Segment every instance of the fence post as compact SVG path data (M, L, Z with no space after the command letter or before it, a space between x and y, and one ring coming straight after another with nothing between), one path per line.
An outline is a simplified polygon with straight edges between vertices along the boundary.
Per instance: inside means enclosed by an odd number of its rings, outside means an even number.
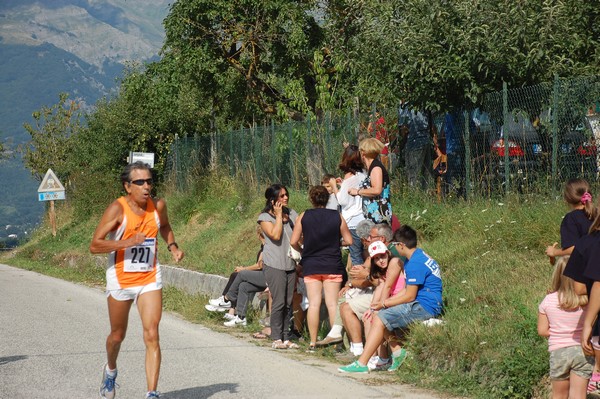
M175 179L177 189L181 191L181 186L179 182L179 169L178 171L179 164L178 160L179 156L178 152L179 150L179 141L178 143L179 137L177 133L176 133L174 137L174 140L172 144L172 153L171 157L172 161L171 169Z
M295 151L294 153L293 131L292 122L288 120L288 132L289 148L289 152L290 176L290 181L295 189L299 188L298 182L296 181L296 177L294 173L294 157Z
M503 128L502 134L504 142L504 161L505 183L505 194L509 194L510 180L509 145L507 126L508 127L508 97L507 83L503 82Z
M271 118L271 122L272 144L271 153L274 181L280 181L281 179L277 177L276 159L276 143L277 145L275 130L274 120L272 119Z
M464 110L464 125L465 123L464 136L463 140L465 151L464 155L465 175L465 200L469 199L471 195L471 164L470 141L470 125L469 112Z
M254 146L251 152L251 157L254 162L254 175L256 179L257 185L260 185L261 180L258 168L259 163L258 159L259 155L258 152L259 146L256 144L258 143L256 131L256 126L254 122L253 122L250 128L251 136L251 142Z
M556 194L557 187L558 161L558 95L560 88L559 76L555 73L554 80L552 102L552 108L551 113L552 121L551 123L552 139L552 191L555 196Z
M230 176L233 176L233 165L234 161L233 150L233 138L234 132L235 131L231 130L229 136L229 162L229 168Z
M210 131L210 156L209 163L211 172L212 171L216 170L217 166L217 152L216 135L217 133L216 130L215 113L214 108L211 110Z
M326 134L325 138L326 144L326 149L324 152L325 172L329 173L333 171L330 169L332 161L331 152L332 147L331 138L331 111L327 111L326 116L325 114Z
M245 139L244 128L242 124L240 127L240 140L241 144L240 149L241 153L240 156L240 163L238 163L238 164L242 170L242 171L246 164L245 153Z
M353 119L354 127L354 138L357 145L358 145L359 141L360 133L360 114L359 101L358 97L354 97Z

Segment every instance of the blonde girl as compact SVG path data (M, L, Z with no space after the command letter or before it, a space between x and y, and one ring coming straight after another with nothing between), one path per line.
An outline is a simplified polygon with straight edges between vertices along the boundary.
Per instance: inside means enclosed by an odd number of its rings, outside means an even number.
M539 305L538 318L538 335L548 338L550 357L550 369L549 376L552 382L552 399L586 399L587 386L592 373L594 362L594 357L584 355L581 345L581 339L585 316L585 307L588 301L587 295L579 295L575 292L573 280L563 274L568 259L567 255L557 259L552 279L552 292L547 295Z

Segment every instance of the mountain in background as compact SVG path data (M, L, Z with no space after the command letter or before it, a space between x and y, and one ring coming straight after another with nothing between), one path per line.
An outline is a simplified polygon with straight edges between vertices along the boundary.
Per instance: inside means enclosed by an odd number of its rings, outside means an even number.
M70 98L82 100L86 108L90 110L97 100L114 92L125 66L129 62L141 63L156 58L164 40L164 30L162 23L169 10L169 0L144 1L140 0L52 0L48 1L16 0L0 0L0 141L9 149L30 139L22 124L32 121L31 114L45 105L50 106L57 103L61 92L70 93ZM43 204L37 202L38 181L34 181L18 159L0 162L0 228L0 243L7 238L6 229L17 235L31 229L31 225L37 223L44 209ZM6 184L15 182L19 184L11 184L8 191ZM2 228L10 224L10 229Z

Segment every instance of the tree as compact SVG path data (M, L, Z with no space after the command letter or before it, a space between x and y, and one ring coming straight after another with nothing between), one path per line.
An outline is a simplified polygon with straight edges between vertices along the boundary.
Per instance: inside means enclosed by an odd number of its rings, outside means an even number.
M315 51L321 48L323 31L315 19L314 1L299 1L194 0L183 2L175 2L165 22L166 36L165 47L165 58L169 58L189 83L193 84L208 104L210 112L219 119L218 123L232 122L237 125L265 115L297 118L309 111L315 111L316 102L315 81L312 66Z
M332 52L339 56L341 50L350 55L348 63L352 72L351 78L363 92L368 93L363 82L371 82L372 96L385 98L384 90L394 90L396 98L408 99L418 107L435 110L478 103L484 93L501 89L503 81L514 87L552 81L554 74L565 77L596 73L600 64L600 30L597 25L600 11L593 0L555 2L544 0L517 2L506 0L465 0L434 2L421 0L379 1L367 1L358 15L366 21L359 28L352 24L356 19L342 25L353 27L350 40L346 40L347 47L341 47L339 41L332 41ZM367 70L370 58L375 70Z
M68 93L60 93L59 102L51 107L43 106L40 111L35 111L32 115L35 121L35 126L25 122L24 127L31 136L31 140L20 148L24 155L25 165L40 182L47 171L50 167L61 180L66 181L70 173L69 164L70 158L73 154L72 147L72 138L78 134L81 129L81 121L80 104L73 100L68 100Z

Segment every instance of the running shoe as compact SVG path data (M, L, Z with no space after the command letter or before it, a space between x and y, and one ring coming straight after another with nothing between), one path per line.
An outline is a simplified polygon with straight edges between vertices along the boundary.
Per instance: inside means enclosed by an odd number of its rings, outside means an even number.
M206 304L208 305L205 305L205 309L211 312L224 312L230 309L227 308L224 308L215 306L210 304Z
M587 388L587 393L592 394L600 394L600 381L595 381L591 379L590 378Z
M228 313L225 313L223 317L225 320L229 321L235 319L236 315Z
M160 398L160 393L157 391L151 391L147 393L145 397L146 399L153 398Z
M102 383L100 389L100 394L101 398L106 399L111 399L115 398L116 394L116 387L118 386L115 381L117 376L117 373L115 369L115 376L109 376L106 370L107 366L104 364L103 370Z
M215 307L224 308L228 309L231 308L231 302L226 300L224 296L215 299L211 299L209 300L209 304L215 306Z
M407 351L403 348L402 348L399 355L394 357L393 355L392 358L392 364L388 369L389 372L395 372L402 364L403 363L407 356Z
M231 327L242 326L246 326L247 324L246 318L243 318L243 319L236 315L232 320L222 323L225 325L223 326Z
M371 357L367 365L369 369L369 370L374 371L385 370L389 368L391 364L391 360L389 358L387 359L381 359L378 355Z
M319 347L327 346L341 343L344 341L343 340L342 336L338 337L332 337L328 335L324 338L325 339L316 342L316 346Z
M367 365L362 365L357 361L355 361L349 365L341 367L338 368L338 371L348 373L368 373L369 369Z

